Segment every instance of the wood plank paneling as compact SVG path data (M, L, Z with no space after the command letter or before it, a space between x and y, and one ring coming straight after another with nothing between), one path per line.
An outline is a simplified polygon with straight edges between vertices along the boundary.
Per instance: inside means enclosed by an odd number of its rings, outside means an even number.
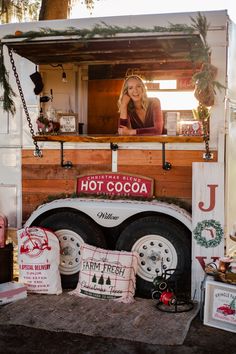
M43 190L44 193L49 193L53 194L58 193L69 193L74 187L75 183L75 179L71 180L72 179L61 180L57 180L59 179L55 178L50 180L49 179L45 180L34 180L36 179L30 180L23 180L22 185L23 189L26 193L28 192L32 192L40 190Z
M79 175L103 172L111 172L111 150L96 150L92 149L84 150L64 150L64 161L70 160L74 166L70 169L66 169L60 166L60 150L54 150L44 149L42 158L35 158L32 150L22 150L22 180L23 202L23 220L27 219L31 213L37 206L46 201L48 196L64 194L69 195L76 191L76 177ZM166 150L166 160L172 163L172 169L168 171L162 169L162 151L146 150L118 150L118 172L142 175L153 178L155 182L154 187L154 195L161 197L170 197L182 199L191 203L192 189L192 162L203 162L203 155L204 151L180 151ZM214 151L214 159L211 161L216 161L217 155Z
M91 149L87 150L76 150L72 149L70 150L64 150L64 161L70 160L74 165L87 164L94 164L98 165L103 164L111 164L111 151L102 149L96 150ZM23 150L22 155L23 160L23 164L30 165L37 165L37 166L50 164L51 165L60 166L61 161L60 160L61 156L60 155L60 149L53 150L47 149L43 149L43 157L39 158L34 156L32 150Z

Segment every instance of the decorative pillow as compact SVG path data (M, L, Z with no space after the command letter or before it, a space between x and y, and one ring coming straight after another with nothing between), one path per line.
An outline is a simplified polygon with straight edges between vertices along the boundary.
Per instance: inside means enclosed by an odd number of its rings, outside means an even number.
M61 279L59 271L60 253L60 245L57 237L53 232L43 228L37 227L30 227L28 228L17 230L18 244L18 253L19 275L19 282L26 284L27 292L46 294L62 294Z
M134 301L135 288L136 284L136 276L138 261L138 255L136 252L114 251L98 248L85 243L80 246L80 268L78 285L75 290L69 293L83 297L87 297L103 299L111 299L120 302L130 303Z

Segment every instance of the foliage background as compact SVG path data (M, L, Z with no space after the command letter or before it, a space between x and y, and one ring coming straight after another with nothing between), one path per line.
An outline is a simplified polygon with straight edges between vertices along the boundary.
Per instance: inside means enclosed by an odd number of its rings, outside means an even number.
M63 19L70 18L71 12L73 6L78 5L82 7L86 7L90 15L94 8L94 3L100 0L1 0L0 5L0 24L19 22L25 22L42 20L59 19Z

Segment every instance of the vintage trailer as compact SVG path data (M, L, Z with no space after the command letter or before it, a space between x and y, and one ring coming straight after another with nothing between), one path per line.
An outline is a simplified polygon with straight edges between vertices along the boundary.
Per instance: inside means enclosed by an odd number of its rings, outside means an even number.
M235 37L235 26L229 18L226 11L210 11L202 13L164 14L49 21L5 25L1 26L1 40L4 64L9 74L9 83L16 94L14 100L16 111L12 114L2 110L1 117L0 163L1 167L0 208L8 217L10 229L35 225L53 229L58 236L62 249L60 270L64 287L75 287L78 277L79 247L83 241L104 248L138 251L139 256L139 266L137 278L137 292L142 296L150 297L153 278L167 269L173 269L171 279L181 279L180 284L196 298L200 298L200 286L204 273L204 265L226 254L235 254L234 232L236 191L233 185L236 177L235 122L236 84L234 63L236 58ZM119 136L117 132L118 116L117 102L124 77L133 73L140 75L145 79L149 95L160 98L165 119L165 130L162 136ZM60 130L56 132L49 129L45 132L36 123L41 108L41 117L60 122ZM202 75L196 81L196 73L205 74L205 89L197 100L194 94L195 84L200 86ZM209 91L214 87L213 100L207 102ZM201 20L206 20L207 34L203 30Z

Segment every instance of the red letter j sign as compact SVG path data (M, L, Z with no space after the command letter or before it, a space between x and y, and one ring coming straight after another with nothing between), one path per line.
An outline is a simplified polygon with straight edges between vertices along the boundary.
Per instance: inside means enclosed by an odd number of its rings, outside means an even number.
M205 208L204 206L204 202L202 201L201 200L198 204L199 209L205 212L207 212L213 210L215 208L216 194L216 187L217 189L218 185L208 185L206 186L210 188L210 203L208 208Z

